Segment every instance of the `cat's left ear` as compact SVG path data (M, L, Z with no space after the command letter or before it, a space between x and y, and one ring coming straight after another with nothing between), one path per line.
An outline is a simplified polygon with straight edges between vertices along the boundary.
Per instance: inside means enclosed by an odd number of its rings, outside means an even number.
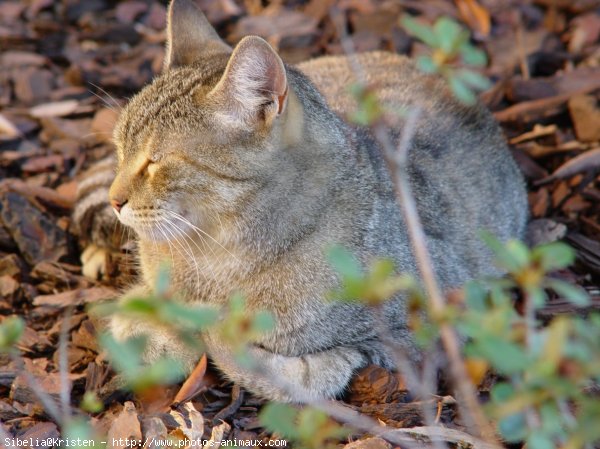
M194 0L172 0L169 6L167 17L167 44L164 65L164 69L190 65L206 56L214 54L231 53L232 49L218 35Z
M272 124L274 120L284 112L286 106L288 94L288 85L285 67L281 59L269 44L261 38L256 36L248 36L241 40L234 50L222 77L213 90L208 95L216 102L218 114L223 121L239 127L254 128Z

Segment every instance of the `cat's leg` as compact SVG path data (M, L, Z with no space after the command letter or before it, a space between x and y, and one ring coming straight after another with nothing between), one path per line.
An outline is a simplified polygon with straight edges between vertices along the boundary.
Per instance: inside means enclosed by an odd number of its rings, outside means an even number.
M249 355L253 363L254 368L241 367L227 346L210 337L205 339L210 356L221 370L232 380L268 399L280 401L302 403L339 396L343 392L356 371L369 363L367 358L359 349L349 346L341 346L297 357L290 357L274 353L254 345L249 348Z
M200 357L202 347L199 340L198 348L192 348L180 341L176 333L168 327L144 317L129 316L122 314L116 314L111 317L109 329L114 338L121 342L131 338L143 337L147 340L142 358L145 363L150 364L163 357L173 358L181 363L185 373L190 373ZM119 301L125 301L129 298L138 298L148 296L152 293L146 286L140 285L130 289Z

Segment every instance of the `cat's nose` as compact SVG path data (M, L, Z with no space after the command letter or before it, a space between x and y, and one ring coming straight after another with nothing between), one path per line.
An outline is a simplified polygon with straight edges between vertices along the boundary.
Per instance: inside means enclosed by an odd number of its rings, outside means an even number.
M124 199L126 200L116 199L114 198L110 200L110 202L112 206L115 210L116 212L120 212L122 208L127 202L128 200Z

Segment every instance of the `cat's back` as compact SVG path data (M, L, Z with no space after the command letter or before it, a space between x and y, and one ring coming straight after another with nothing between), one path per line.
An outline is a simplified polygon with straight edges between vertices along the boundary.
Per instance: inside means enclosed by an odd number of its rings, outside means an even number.
M307 75L325 97L330 108L342 116L356 109L357 103L350 90L351 86L360 83L365 83L376 91L380 100L388 104L403 104L417 100L426 99L414 88L423 78L423 73L418 70L413 62L405 56L383 51L372 51L374 52L359 53L349 56L325 56L312 59L298 64L297 68ZM433 77L428 77L429 82L421 88L440 89L444 87Z
M490 272L489 254L479 237L480 230L489 231L502 240L522 237L527 217L527 204L523 179L508 149L501 131L490 112L482 104L466 105L456 99L443 77L425 74L417 68L415 62L401 55L379 51L345 56L331 56L318 58L299 64L298 69L305 73L325 97L330 108L348 122L348 114L356 110L358 105L350 89L353 84L364 81L384 106L385 110L398 117L397 123L391 131L396 137L404 131L406 113L417 108L420 112L413 134L409 153L408 170L420 216L435 256L440 261L454 253L459 263L441 263L437 269L444 271L447 265L462 265L471 277L479 273ZM382 152L368 129L358 129L358 135L367 136L363 145L370 152ZM391 217L383 217L379 227L382 236L389 232ZM376 170L387 172L380 157ZM445 277L457 280L465 276L449 274Z

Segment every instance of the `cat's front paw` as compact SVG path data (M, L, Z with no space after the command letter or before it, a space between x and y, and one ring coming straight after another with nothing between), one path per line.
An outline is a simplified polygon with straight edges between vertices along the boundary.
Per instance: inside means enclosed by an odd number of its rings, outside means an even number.
M111 317L110 324L110 332L117 341L122 342L134 338L143 338L145 342L143 353L141 354L142 360L145 364L150 365L161 359L170 359L179 363L184 375L190 373L199 359L203 348L199 340L197 346L193 347L181 341L175 329L148 319L120 314L116 314Z
M110 255L110 250L107 248L97 246L93 244L89 244L82 253L80 258L82 265L82 272L85 277L95 280L100 280L106 276Z

